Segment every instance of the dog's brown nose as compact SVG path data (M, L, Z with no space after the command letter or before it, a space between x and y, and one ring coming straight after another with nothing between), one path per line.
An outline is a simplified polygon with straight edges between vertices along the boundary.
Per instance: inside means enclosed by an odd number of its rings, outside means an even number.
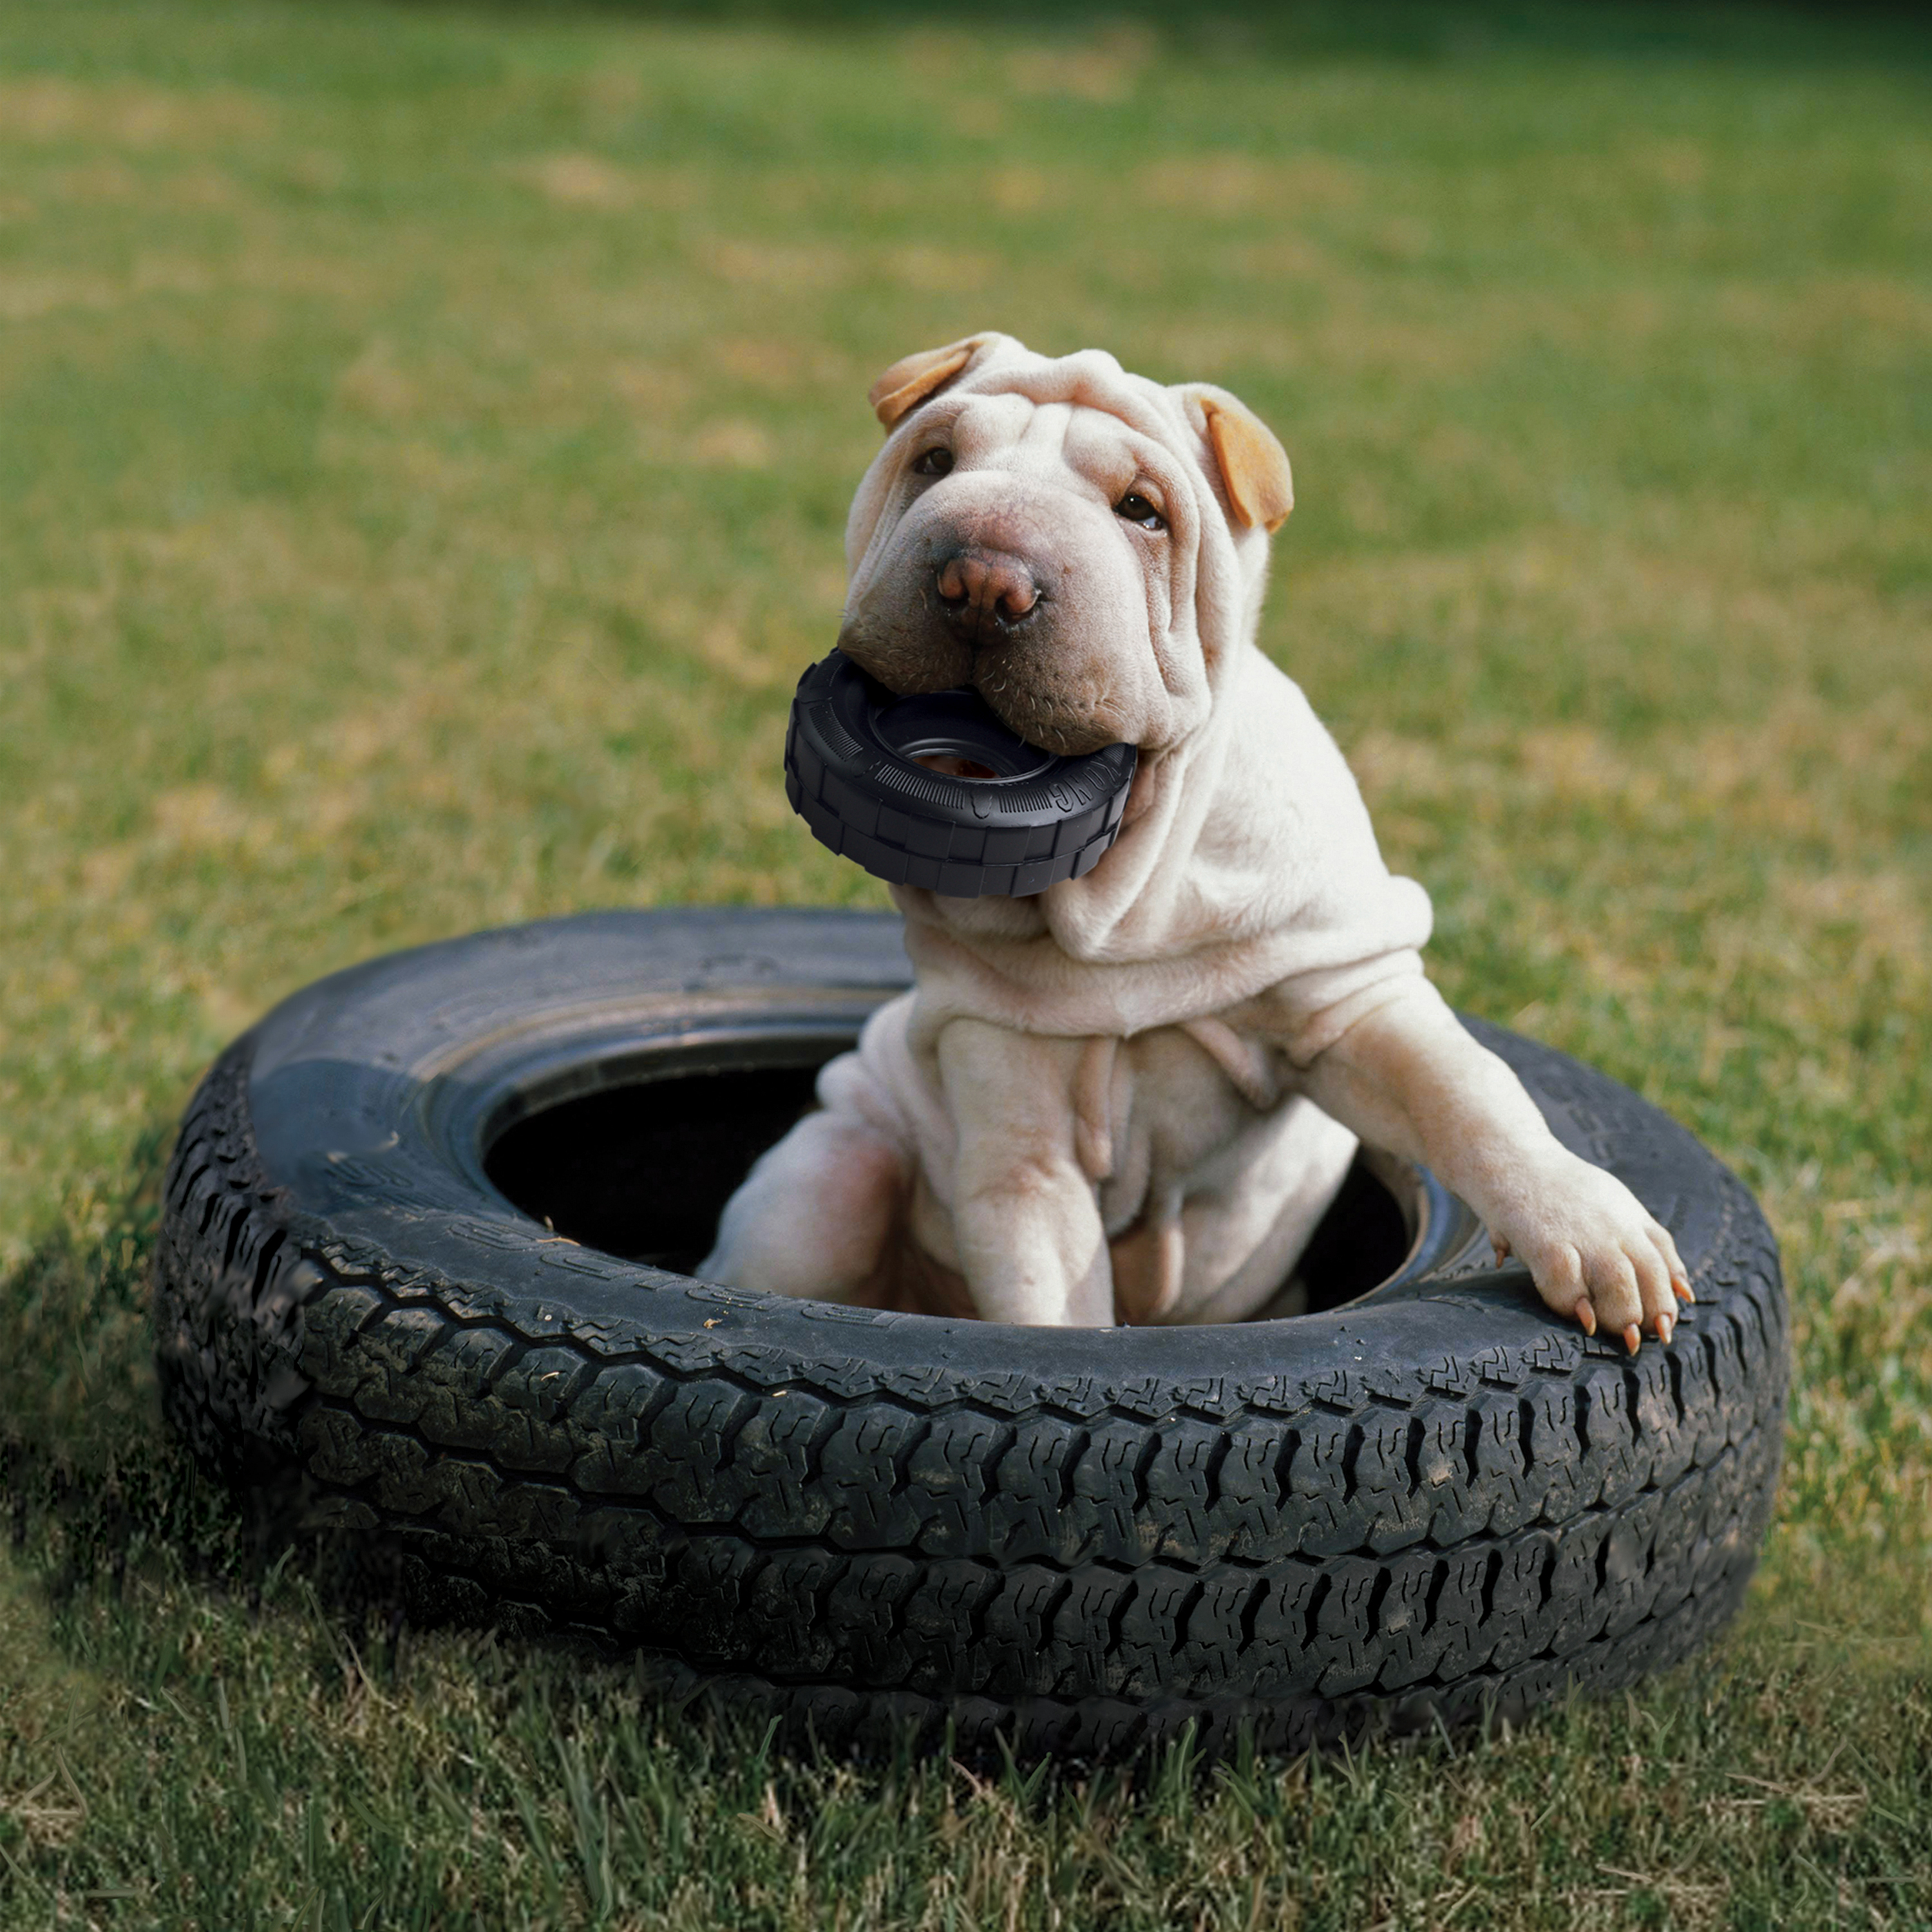
M939 596L950 614L977 624L995 616L1010 621L1024 616L1037 603L1039 593L1032 574L1022 560L1004 552L967 550L946 559L936 570L936 585Z

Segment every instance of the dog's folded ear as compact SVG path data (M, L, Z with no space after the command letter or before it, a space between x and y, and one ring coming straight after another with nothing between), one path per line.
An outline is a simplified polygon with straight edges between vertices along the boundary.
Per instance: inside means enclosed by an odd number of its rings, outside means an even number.
M998 338L981 333L940 348L916 352L891 365L870 388L868 401L882 424L889 431L904 416L961 373L982 347Z
M1290 462L1280 441L1251 410L1226 392L1202 384L1190 391L1204 415L1207 434L1232 508L1241 524L1275 532L1290 514L1294 501Z

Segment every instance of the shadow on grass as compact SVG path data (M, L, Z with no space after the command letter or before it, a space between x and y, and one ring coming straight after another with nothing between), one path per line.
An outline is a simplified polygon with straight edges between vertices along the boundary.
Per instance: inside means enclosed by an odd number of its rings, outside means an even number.
M164 1444L149 1357L146 1284L159 1214L159 1190L166 1136L157 1128L143 1136L136 1150L129 1185L119 1200L76 1203L22 1263L0 1280L0 1486L14 1552L37 1544L58 1592L105 1568L118 1582L152 1538L177 1544L188 1517L201 1518L202 1541L212 1524L188 1466Z
M164 1422L154 1374L148 1300L170 1130L154 1128L138 1142L124 1192L114 1202L82 1204L0 1281L0 1506L11 1548L58 1606L80 1590L104 1584L118 1596L131 1577L159 1574L256 1610L278 1581L302 1577L313 1597L345 1624L385 1632L392 1649L406 1610L395 1557L371 1540L323 1534L306 1528L307 1502L296 1481L278 1475L253 1485L230 1485L206 1473Z

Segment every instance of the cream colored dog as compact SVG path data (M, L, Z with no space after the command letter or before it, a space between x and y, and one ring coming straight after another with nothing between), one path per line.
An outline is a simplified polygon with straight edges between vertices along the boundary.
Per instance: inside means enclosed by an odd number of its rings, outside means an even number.
M847 531L850 581L839 648L902 694L973 683L1012 729L1040 748L1067 754L1131 740L1140 757L1120 839L1093 872L1028 898L956 899L898 887L916 979L819 1078L820 1106L760 1160L724 1210L707 1279L800 1296L1052 1325L1240 1320L1276 1294L1363 1140L1432 1168L1526 1264L1550 1306L1637 1343L1642 1324L1666 1341L1689 1283L1670 1237L1617 1179L1562 1148L1512 1072L1463 1030L1421 971L1431 913L1423 889L1386 871L1353 778L1300 692L1255 645L1270 537L1292 506L1288 462L1272 434L1230 394L1206 385L1157 386L1095 350L1050 360L991 334L905 358L872 392L888 440L860 486Z

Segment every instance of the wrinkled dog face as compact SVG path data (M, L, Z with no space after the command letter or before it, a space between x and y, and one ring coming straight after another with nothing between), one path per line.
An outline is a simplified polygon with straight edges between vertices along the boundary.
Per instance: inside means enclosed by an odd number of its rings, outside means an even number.
M890 688L903 694L974 684L1012 730L1044 749L1070 754L1139 737L1154 724L1155 660L1150 642L1172 623L1174 556L1190 550L1196 508L1169 457L1097 410L996 393L929 404L892 452L898 471L889 526L872 544L849 594L839 647Z
M879 386L922 364L924 372L876 404L892 433L860 495L877 514L854 568L838 646L890 688L902 694L975 685L1010 728L1044 750L1075 754L1120 741L1155 747L1190 728L1204 699L1171 688L1177 632L1191 636L1196 567L1206 520L1228 516L1214 484L1221 482L1238 521L1279 522L1280 514L1243 518L1239 490L1227 488L1213 402L1196 410L1206 428L1191 439L1177 406L1170 434L1149 434L1150 412L1139 409L1140 427L1092 400L1055 400L1052 385L946 391L944 384L988 338L896 364ZM1109 383L1169 394L1121 374L1110 358L1088 352L1059 366L1089 362L1097 378L1083 393L1106 400ZM1286 464L1271 436L1226 398L1280 461L1280 494L1286 495Z

